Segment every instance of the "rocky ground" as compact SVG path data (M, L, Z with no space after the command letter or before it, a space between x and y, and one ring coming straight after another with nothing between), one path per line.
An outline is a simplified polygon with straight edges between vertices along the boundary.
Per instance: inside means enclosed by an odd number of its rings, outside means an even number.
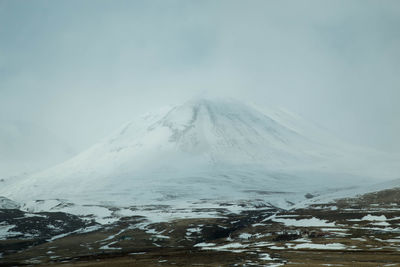
M237 214L227 214L220 211L221 216L214 218L181 219L160 223L149 223L142 217L125 217L114 223L105 226L101 226L90 220L59 212L45 213L26 213L16 209L8 209L0 210L0 231L3 237L0 243L0 266L38 265L91 266L284 266L400 266L400 190L393 189L369 194L356 198L339 200L333 203L313 205L304 209L282 210L271 207L260 207Z

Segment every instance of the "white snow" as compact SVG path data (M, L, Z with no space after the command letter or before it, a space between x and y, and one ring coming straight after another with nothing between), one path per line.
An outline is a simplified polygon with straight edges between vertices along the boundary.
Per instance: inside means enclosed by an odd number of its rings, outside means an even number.
M186 235L189 236L190 236L197 233L201 233L201 230L203 230L199 227L195 227L197 228L187 228L187 230Z
M126 231L126 229L123 229L121 230L115 234L113 235L111 235L104 239L99 242L106 241L113 239L117 236Z
M201 242L203 243L198 243L193 246L195 247L213 247L217 244L211 243L207 243Z
M297 249L313 249L330 250L341 250L346 249L346 246L340 243L321 244L309 243L305 243L301 244L298 244L290 248Z
M400 239L389 239L385 240L386 242L399 243L400 241Z
M271 257L268 253L267 253L261 253L263 254L259 254L259 259L261 260L270 261L274 259L272 258Z
M298 238L300 239L293 240L293 242L300 243L309 243L312 241L310 239L302 238Z
M264 242L255 242L257 243L253 243L252 246L255 247L266 247L274 245L274 243Z
M300 206L317 201L325 201L341 196L352 195L370 190L376 183L398 178L399 169L397 158L371 150L353 146L343 142L294 114L280 109L262 109L233 100L219 99L195 99L178 106L165 108L145 115L135 121L129 122L107 138L69 160L42 172L27 176L0 187L0 195L23 204L22 209L32 211L61 211L79 215L92 215L100 224L110 224L124 216L146 216L150 222L164 221L176 218L213 217L223 216L215 210L222 207L236 213L249 208L242 205L257 200L257 204L269 204L283 208L292 208L290 202ZM286 224L304 226L331 226L332 224L315 218L300 220L281 218L275 220ZM317 192L319 197L307 200L304 195L310 192ZM199 208L211 207L216 211L193 212ZM148 210L148 204L162 207ZM380 186L393 186L392 181ZM222 203L236 204L228 207Z
M87 233L95 231L101 228L101 226L100 225L96 225L94 226L87 227L85 228L79 229L75 231L65 233L54 236L51 238L47 240L50 241L50 242L64 237L75 233L81 234L82 233Z
M309 227L324 227L335 226L335 223L329 223L325 220L318 219L318 218L313 217L309 219L297 219L299 220L294 219L278 218L274 218L273 221L282 223L286 225L287 226Z
M269 249L278 250L282 250L287 249L285 247L275 246L270 246Z
M101 247L100 248L100 249L113 250L119 250L122 248L116 247L109 247L112 245L116 243L117 243L117 241L113 241L115 242L112 242Z
M0 196L0 209L16 209L20 208L20 205L17 203L11 200ZM4 186L1 184L0 182L0 186Z
M389 223L385 221L380 221L378 222L374 222L373 224L377 226L386 226L384 227L389 226L390 226L390 223Z
M19 232L12 231L10 230L17 226L15 225L9 225L4 222L0 222L0 240L3 240L14 236L21 235L21 233Z
M71 234L75 232L67 232L69 233L65 233L54 236L51 238L47 240L50 241L50 242L55 240L58 239L62 238Z
M388 219L384 216L386 215L377 216L369 214L365 216L360 220L369 221L385 221Z
M235 242L233 243L229 243L224 245L216 246L215 244L211 245L211 243L204 243L196 244L195 247L200 247L204 250L208 250L225 251L238 252L242 252L249 246L239 243Z
M267 225L266 224L260 223L256 223L252 225L252 227L263 226Z
M322 231L338 232L346 232L349 230L347 229L339 228L335 228L329 227L331 228L321 228Z
M252 237L252 234L246 233L241 233L239 236L239 238L247 240Z

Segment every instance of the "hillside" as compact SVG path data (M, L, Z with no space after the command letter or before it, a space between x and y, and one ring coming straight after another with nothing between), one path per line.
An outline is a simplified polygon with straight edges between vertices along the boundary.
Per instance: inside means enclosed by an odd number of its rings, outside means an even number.
M300 117L278 109L266 111L231 99L195 99L180 105L149 113L135 121L128 123L109 137L73 158L52 168L0 189L0 195L24 204L24 208L39 211L59 207L64 211L80 215L98 212L85 208L70 208L74 206L109 206L126 207L146 205L167 205L179 209L193 206L215 205L226 203L260 205L272 205L284 209L308 199L305 195L324 196L347 189L363 188L387 180L398 178L398 167L393 159L385 154L347 144L309 123ZM100 216L107 216L110 212L100 212Z

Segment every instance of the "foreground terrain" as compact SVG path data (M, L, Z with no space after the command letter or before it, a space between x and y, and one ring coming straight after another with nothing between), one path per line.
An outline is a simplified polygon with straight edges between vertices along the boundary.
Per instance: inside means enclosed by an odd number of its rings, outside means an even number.
M216 217L212 218L175 219L168 222L153 223L140 216L126 216L111 224L100 225L89 218L83 218L59 212L28 213L13 209L3 209L0 213L0 231L3 237L0 243L0 266L26 265L79 266L284 266L400 266L400 189L392 189L364 195L358 198L343 199L327 204L315 204L306 208L287 210L278 209L272 206L262 206L236 213L229 213L222 208L215 210Z

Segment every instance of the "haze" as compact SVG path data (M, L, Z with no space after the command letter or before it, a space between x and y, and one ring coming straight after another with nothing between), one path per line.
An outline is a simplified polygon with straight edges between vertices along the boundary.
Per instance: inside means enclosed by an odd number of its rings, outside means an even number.
M265 105L281 106L312 120L350 142L393 152L400 151L400 9L400 1L392 1L254 1L103 1L99 0L75 1L26 1L0 0L0 121L27 121L49 129L72 146L76 152L85 149L138 115L163 105L183 102L190 98L202 95L228 96Z

